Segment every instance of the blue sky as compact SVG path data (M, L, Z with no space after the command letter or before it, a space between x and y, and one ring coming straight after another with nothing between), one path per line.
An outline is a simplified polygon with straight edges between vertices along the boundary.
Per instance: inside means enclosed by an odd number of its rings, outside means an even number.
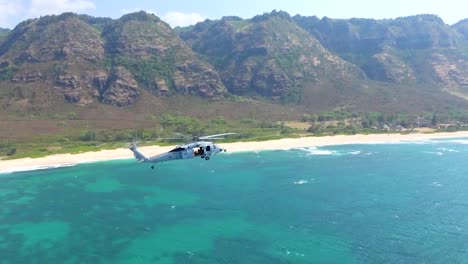
M306 16L317 15L320 19L324 16L332 18L349 18L353 17L378 19L423 14L435 14L439 16L448 24L453 24L462 19L468 18L468 1L464 0L359 0L268 0L237 0L233 1L213 0L135 0L131 1L115 0L0 0L0 27L12 28L20 22L28 18L32 18L50 14L58 14L68 11L96 16L117 18L126 13L142 10L154 13L174 27L190 25L208 18L215 19L232 15L248 18L274 9L286 11L292 15L299 14Z

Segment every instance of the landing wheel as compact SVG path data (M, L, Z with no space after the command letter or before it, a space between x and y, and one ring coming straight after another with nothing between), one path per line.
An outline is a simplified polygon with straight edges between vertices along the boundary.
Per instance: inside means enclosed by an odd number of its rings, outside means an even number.
M211 157L207 156L206 155L205 160L209 160L210 158Z
M154 165L153 166L152 164L151 169L154 169Z
M201 157L202 159L205 158L205 155L202 155Z

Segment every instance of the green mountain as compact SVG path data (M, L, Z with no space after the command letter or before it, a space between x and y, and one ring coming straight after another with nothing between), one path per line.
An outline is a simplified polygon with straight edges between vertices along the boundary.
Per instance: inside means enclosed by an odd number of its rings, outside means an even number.
M3 37L8 34L11 30L6 28L1 28L0 26L0 37Z
M240 118L258 113L270 113L274 120L286 112L288 117L339 109L347 111L412 113L445 111L468 108L468 59L467 21L463 20L452 26L446 25L438 16L424 15L384 20L362 19L337 19L296 16L292 17L284 12L273 12L249 18L227 17L217 20L207 20L190 27L173 29L158 17L144 12L129 14L117 19L99 18L69 13L26 20L10 31L6 31L0 41L0 116L10 116L51 115L74 111L80 118L89 119L98 115L103 119L118 118L124 114L146 116L178 111L185 116L194 114Z
M460 34L466 32L463 21L451 27L443 22L439 17L432 15L422 15L392 19L381 20L365 19L331 19L326 17L320 20L316 17L305 17L297 15L293 19L302 27L315 37L328 49L337 54L342 58L361 68L369 79L387 83L391 85L400 84L416 86L434 86L439 88L437 92L447 92L465 100L468 98L468 65L466 61L468 54L466 49L467 43Z
M180 36L197 52L204 55L214 66L219 73L229 92L239 95L248 96L259 95L283 102L288 102L320 106L324 97L328 103L338 102L354 93L359 93L360 82L364 79L360 69L324 48L317 39L298 26L286 12L274 12L245 20L235 17L228 17L215 21L206 21L188 29L181 29Z
M453 26L451 27L459 33L463 35L465 40L468 40L468 19L464 19L453 25Z
M106 48L111 65L121 65L129 69L140 86L157 94L169 94L173 93L184 94L195 94L205 97L222 97L225 92L225 88L218 75L211 65L199 58L177 35L168 24L153 15L142 12L122 16L109 27L104 30L103 35L106 41Z
M20 24L6 36L0 48L0 78L3 89L10 95L19 93L24 95L19 101L33 108L48 108L57 101L57 93L69 103L84 106L99 102L120 107L132 105L138 101L143 90L156 94L195 94L207 97L222 97L226 89L215 70L198 56L172 31L168 25L155 16L142 12L124 16L116 20L95 18L67 13L57 16L48 16L37 19L28 20ZM3 104L17 103L4 96ZM28 93L35 96L27 96Z
M0 29L0 45L2 44L3 40L10 31L9 29L1 28Z

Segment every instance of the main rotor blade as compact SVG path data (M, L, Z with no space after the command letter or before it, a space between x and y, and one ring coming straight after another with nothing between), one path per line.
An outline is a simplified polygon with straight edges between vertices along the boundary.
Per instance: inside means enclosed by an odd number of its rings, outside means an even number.
M205 136L199 137L197 138L203 140L206 139L219 139L216 137L231 135L238 134L236 133L221 133L223 134L217 134ZM218 138L221 139L223 138Z

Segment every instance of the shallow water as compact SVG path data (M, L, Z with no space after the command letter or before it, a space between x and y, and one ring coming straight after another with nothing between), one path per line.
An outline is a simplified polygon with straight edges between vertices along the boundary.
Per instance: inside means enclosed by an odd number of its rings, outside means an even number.
M162 163L153 171L148 165L126 160L77 165L72 167L12 173L0 175L0 263L464 263L468 263L468 166L468 139L411 142L398 144L356 145L219 155L208 161L197 159Z

